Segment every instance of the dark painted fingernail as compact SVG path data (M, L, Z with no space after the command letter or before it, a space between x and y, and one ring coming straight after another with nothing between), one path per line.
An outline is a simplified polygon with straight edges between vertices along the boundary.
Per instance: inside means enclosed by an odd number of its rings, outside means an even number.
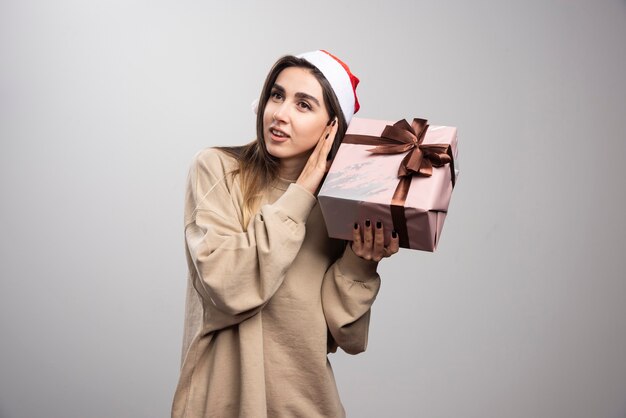
M327 126L330 126L333 121L334 120L329 120L327 124Z
M368 218L365 222L365 226L368 227L370 227L371 223L369 219Z
M330 161L332 158L332 154L330 151L326 158L327 161Z
M333 119L332 123L331 124L333 127L336 123L336 119Z
M379 229L382 227L382 223L381 221L377 221L376 224L376 228Z
M397 234L395 230L393 230L392 233L392 238L394 238L394 240L397 236Z
M356 221L354 224L354 228L355 230L358 229L358 224Z
M328 139L329 135L329 133L327 133L325 137L325 139Z

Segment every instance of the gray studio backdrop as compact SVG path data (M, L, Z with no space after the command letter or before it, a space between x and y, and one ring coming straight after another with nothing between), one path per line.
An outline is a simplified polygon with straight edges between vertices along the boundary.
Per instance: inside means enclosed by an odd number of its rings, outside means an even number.
M626 247L624 165L626 150L626 1L427 1L389 1L366 5L360 1L273 2L20 0L0 2L0 254L0 418L167 417L179 369L186 268L183 251L182 200L188 165L195 152L211 145L242 144L254 136L254 116L249 109L272 62L283 54L325 48L345 59L362 81L359 91L362 117L385 119L427 117L432 123L459 126L461 173L437 253L404 250L379 266L384 285L374 307L368 351L358 356L330 355L349 417L385 417L622 418L626 416Z

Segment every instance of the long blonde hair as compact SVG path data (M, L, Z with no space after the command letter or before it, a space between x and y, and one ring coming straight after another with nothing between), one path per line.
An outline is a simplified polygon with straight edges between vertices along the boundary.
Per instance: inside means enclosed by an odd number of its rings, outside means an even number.
M269 154L265 145L263 127L263 115L273 87L278 76L287 67L299 67L309 69L321 85L323 92L323 99L327 109L329 120L338 117L338 130L331 151L331 156L335 153L344 136L347 129L347 124L338 100L329 82L317 68L304 59L289 55L281 58L275 63L266 78L260 95L256 123L256 139L244 146L232 147L217 147L232 156L238 161L238 168L231 173L238 176L242 189L244 199L242 225L245 231L251 219L259 208L261 195L278 179L280 159Z

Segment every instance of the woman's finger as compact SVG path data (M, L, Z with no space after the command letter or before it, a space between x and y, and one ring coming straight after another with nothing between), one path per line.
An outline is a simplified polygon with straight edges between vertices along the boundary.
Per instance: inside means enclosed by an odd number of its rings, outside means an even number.
M359 256L361 255L362 251L362 241L360 228L358 223L356 222L354 223L353 232L352 249L355 254Z
M389 245L385 247L385 257L388 257L398 252L399 250L399 237L396 231L394 230L391 235L391 239Z
M312 163L317 164L318 159L319 155L323 148L326 141L326 137L329 135L331 128L328 124L324 129L316 144L309 158L308 163Z
M317 156L317 162L321 168L326 168L327 157L332 147L337 131L338 125L336 116L332 121L329 128L328 132L325 133L323 137L322 146L318 155Z
M373 237L371 221L369 219L365 221L365 225L363 235L363 254L367 259L371 259L372 252L373 246Z
M392 252L392 254L397 253L399 250L399 237L396 231L394 229L392 232L392 236L391 241L389 247Z
M372 257L375 261L379 261L385 256L384 235L384 231L383 226L380 220L376 222L376 225L374 231L374 240L372 252Z

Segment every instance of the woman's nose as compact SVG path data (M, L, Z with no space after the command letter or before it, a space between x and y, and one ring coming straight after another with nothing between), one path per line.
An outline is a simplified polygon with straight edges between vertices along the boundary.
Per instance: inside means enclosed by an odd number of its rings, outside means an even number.
M277 107L273 115L273 119L277 121L284 122L288 121L288 112L287 107L285 103L283 103Z

